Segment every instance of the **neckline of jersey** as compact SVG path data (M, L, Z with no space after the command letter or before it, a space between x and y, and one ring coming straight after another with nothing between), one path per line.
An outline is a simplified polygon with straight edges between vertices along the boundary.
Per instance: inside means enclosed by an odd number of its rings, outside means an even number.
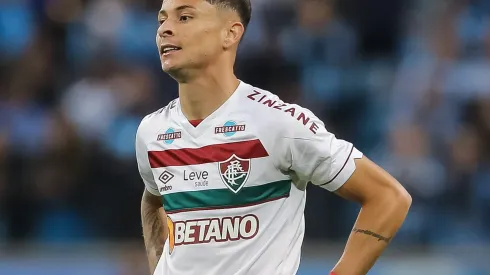
M242 90L243 90L246 84L240 80L238 87L236 89L226 101L213 112L208 116L201 121L197 126L192 125L192 124L186 117L183 113L181 107L180 102L180 98L177 103L178 114L181 126L185 131L189 133L192 137L196 138L203 134L208 127L211 126L215 118L220 116L234 100L238 97L237 94Z
M194 120L189 120L190 123L195 127L196 127L204 120L202 119L196 119Z

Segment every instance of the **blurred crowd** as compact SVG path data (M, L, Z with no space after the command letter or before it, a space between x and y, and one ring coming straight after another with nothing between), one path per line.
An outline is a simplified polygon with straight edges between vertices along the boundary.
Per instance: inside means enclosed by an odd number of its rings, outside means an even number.
M298 103L313 110L338 137L351 141L369 157L391 173L409 190L414 199L412 209L395 242L404 244L423 245L490 242L490 190L490 1L462 0L342 0L253 0L253 18L240 49L236 70L240 79L278 94L285 101ZM155 41L160 0L2 0L0 4L0 242L83 242L89 240L128 240L141 238L139 207L143 184L137 171L134 153L134 136L141 118L177 96L177 84L162 72ZM325 192L316 192L316 187L309 187L306 214L308 239L345 240L359 207Z

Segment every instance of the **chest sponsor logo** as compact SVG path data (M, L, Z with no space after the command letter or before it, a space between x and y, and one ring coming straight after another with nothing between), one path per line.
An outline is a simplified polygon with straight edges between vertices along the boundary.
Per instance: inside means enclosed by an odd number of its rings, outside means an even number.
M242 159L233 154L230 158L222 162L218 162L218 166L221 178L226 187L230 190L236 194L241 190L247 181L249 176L251 167L251 163L250 159Z
M180 139L182 136L181 131L177 131L173 128L168 128L164 134L162 134L158 135L157 140L158 141L163 141L167 144L171 144L175 141L173 140Z
M228 137L232 136L236 134L236 132L243 131L245 131L246 126L243 124L239 125L234 121L230 121L232 120L225 122L223 126L215 127L215 134L222 134L227 137Z
M255 237L259 231L259 221L258 217L252 214L242 216L216 218L181 221L173 221L169 218L167 218L167 222L169 230L169 253L171 254L176 246L199 244L214 242L230 242L251 239Z
M207 187L209 184L208 180L209 174L207 171L197 171L199 172L194 171L190 171L184 170L184 181L190 181L194 183L194 187L198 188L201 187Z

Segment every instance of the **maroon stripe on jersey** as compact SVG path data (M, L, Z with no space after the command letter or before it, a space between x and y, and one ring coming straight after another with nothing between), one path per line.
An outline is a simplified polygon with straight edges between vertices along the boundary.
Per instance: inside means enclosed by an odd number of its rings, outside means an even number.
M334 177L330 180L323 184L322 184L318 186L322 186L327 185L331 183L336 179L346 166L353 152L354 146L353 144L352 147L348 156L343 166L342 167Z
M151 168L156 168L172 166L180 166L193 165L224 161L230 158L234 153L238 158L249 159L269 156L259 139L245 141L210 145L199 148L193 148L173 149L162 151L149 151L148 154Z

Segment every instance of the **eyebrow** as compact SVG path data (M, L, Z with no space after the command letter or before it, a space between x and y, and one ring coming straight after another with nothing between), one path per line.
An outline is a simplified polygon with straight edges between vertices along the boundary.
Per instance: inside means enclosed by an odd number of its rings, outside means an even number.
M197 9L193 6L189 5L182 5L175 8L175 11L181 11L187 9L195 9L193 10ZM168 13L167 12L166 10L160 10L158 14L160 15L164 15Z

